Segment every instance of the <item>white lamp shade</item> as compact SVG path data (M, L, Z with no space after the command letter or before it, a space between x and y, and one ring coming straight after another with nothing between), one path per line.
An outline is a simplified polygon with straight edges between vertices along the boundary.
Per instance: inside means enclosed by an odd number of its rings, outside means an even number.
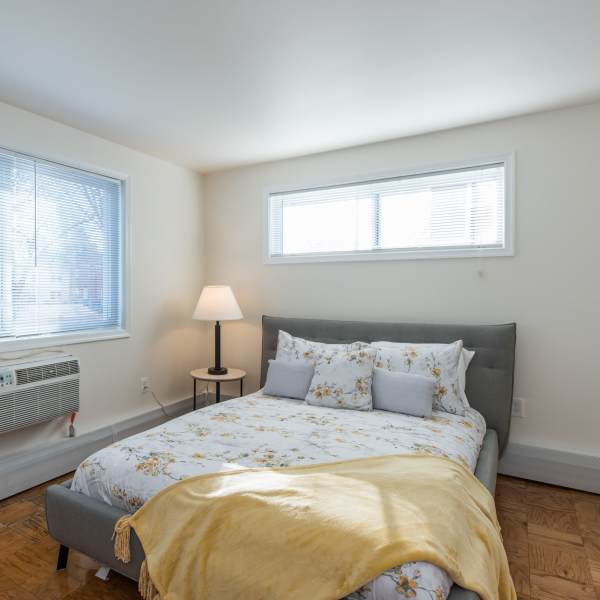
M235 320L244 318L230 286L223 285L212 285L210 286L205 286L202 291L193 315L193 319L200 320L214 321Z

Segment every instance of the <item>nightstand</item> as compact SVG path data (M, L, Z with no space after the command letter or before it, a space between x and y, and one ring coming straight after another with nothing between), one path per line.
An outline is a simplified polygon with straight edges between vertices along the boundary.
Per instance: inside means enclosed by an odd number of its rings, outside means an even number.
M196 390L197 386L197 381L201 381L211 383L211 382L215 383L216 391L216 403L220 402L220 385L225 382L240 381L240 396L243 396L243 381L246 376L246 372L240 369L229 368L227 373L222 375L213 375L209 373L207 368L203 368L190 371L190 375L193 379L194 390L193 397L193 410L196 410L196 402L197 394Z

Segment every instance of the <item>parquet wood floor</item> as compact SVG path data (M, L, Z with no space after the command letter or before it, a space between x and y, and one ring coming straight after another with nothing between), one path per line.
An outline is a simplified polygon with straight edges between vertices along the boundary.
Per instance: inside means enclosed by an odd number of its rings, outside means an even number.
M496 505L511 569L520 600L600 600L600 496L522 480L500 476L497 484ZM59 572L55 571L58 546L47 534L44 511L44 491L52 481L0 502L0 600L138 600L136 584L113 572L106 582L95 577L97 562L71 550L68 568Z

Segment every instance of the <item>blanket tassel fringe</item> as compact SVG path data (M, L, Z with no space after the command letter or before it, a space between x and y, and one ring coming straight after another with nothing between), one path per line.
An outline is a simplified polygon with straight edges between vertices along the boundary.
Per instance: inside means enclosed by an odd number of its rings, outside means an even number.
M127 515L118 520L115 526L113 534L115 557L125 563L129 563L131 559L130 548L130 538L131 532L130 517ZM144 600L162 600L158 592L151 579L148 569L146 559L144 559L141 566L139 576L138 589L141 596Z
M140 570L138 588L140 594L144 600L161 600L161 598L151 579L148 569L146 559L143 560Z
M115 557L125 563L129 563L131 558L130 551L130 534L131 530L130 517L131 516L127 515L120 518L115 525L112 538L114 539L114 551Z

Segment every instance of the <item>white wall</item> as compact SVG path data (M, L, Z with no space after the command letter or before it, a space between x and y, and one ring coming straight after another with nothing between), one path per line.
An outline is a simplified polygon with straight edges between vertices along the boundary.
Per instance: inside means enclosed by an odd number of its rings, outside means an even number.
M206 327L190 318L203 282L203 266L204 225L201 177L196 173L13 107L0 103L0 146L72 164L115 171L129 175L131 209L132 259L130 339L62 346L81 358L81 411L75 423L80 434L157 408L151 396L140 394L140 377L147 374L158 398L164 403L189 398L192 391L189 369L206 364ZM52 423L0 436L0 458L26 448L64 438L66 431L65 420L57 420Z
M518 322L516 395L527 400L527 418L513 420L512 441L557 449L569 449L600 456L600 388L598 381L600 346L600 235L600 197L597 184L600 173L600 103L387 142L215 173L205 178L207 283L231 283L247 319L223 325L224 362L250 371L249 389L258 387L260 348L260 314L350 319L474 323ZM516 152L516 256L508 258L431 260L275 265L262 264L263 203L265 187L297 185L306 186L326 180L508 153ZM484 278L478 277L477 270L484 269Z

